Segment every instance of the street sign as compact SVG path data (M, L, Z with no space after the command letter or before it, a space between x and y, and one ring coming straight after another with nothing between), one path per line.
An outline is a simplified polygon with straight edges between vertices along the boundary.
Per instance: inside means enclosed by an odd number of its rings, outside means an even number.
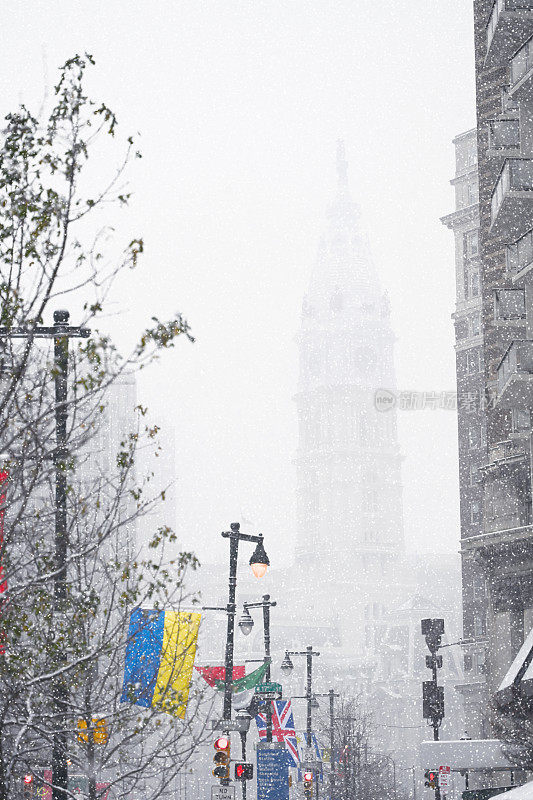
M211 788L211 800L235 800L235 786L229 786L213 785Z
M310 770L314 772L322 772L322 761L314 760L304 760L306 761L301 761L299 766L301 770Z
M290 757L285 748L281 749L261 748L257 750L257 800L289 800L289 761Z
M285 750L285 742L279 742L275 741L271 742L262 741L255 744L255 750L265 749L276 750L278 749Z
M281 699L282 695L282 685L278 683L272 682L265 683L259 684L255 687L255 694L265 699Z
M449 788L450 772L450 766L439 766L439 787L444 790Z
M211 720L212 730L229 731L241 731L245 732L249 729L246 727L249 723L249 720L244 719L230 720Z

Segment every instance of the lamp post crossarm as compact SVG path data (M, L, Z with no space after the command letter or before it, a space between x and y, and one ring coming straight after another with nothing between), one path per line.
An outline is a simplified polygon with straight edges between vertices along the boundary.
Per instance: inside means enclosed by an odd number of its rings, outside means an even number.
M320 652L311 651L307 650L309 651L286 651L286 653L290 656L320 656Z
M256 536L247 534L244 534L239 531L232 531L221 532L221 536L225 538L232 538L236 539L240 541L247 541L257 543L263 542L264 538L262 534Z
M275 601L261 601L259 602L244 602L242 606L246 609L255 608L263 608L266 606L271 607L275 607L278 603Z
M70 337L87 338L90 336L90 330L82 327L57 325L57 326L28 327L22 326L10 327L0 326L0 338L45 338L62 337L66 336Z

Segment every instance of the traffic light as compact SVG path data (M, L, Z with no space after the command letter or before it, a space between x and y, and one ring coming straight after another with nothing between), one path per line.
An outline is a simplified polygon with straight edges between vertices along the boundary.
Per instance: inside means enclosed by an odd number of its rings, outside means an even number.
M26 774L23 778L23 798L29 798L33 797L34 781L34 776L31 774Z
M432 653L436 653L441 644L441 638L444 633L444 619L436 619L430 618L421 620L421 631L426 640L426 644Z
M308 770L303 772L303 784L305 797L309 800L312 796L313 786L313 772Z
M444 687L436 685L433 681L423 681L423 719L433 719L442 720L444 717Z
M425 780L425 786L429 788L436 789L438 785L438 772L434 770L426 770L424 774Z
M236 762L234 770L234 774L235 780L245 781L246 780L251 780L253 777L253 764L244 762Z
M212 773L214 776L220 779L229 779L230 775L230 740L228 736L220 736L214 741L215 754L213 758L214 766Z

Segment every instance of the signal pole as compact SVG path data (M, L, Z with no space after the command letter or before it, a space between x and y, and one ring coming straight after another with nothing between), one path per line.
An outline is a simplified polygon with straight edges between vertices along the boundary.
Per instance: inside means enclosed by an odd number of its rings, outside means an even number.
M426 657L426 667L432 671L432 680L424 681L422 686L423 692L423 718L429 720L433 728L433 737L435 741L439 741L439 731L444 715L444 687L438 685L438 669L442 668L442 655L438 653L444 631L444 619L429 619L421 620L421 631L425 638L427 646L431 654ZM434 787L435 795L435 800L441 800L440 786L437 779Z

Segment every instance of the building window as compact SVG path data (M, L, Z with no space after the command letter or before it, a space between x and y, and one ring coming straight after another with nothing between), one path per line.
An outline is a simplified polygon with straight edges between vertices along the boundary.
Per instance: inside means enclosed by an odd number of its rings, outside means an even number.
M476 600L481 600L485 598L486 594L486 580L482 575L476 574L473 577L473 598Z
M480 447L482 443L482 426L478 425L473 425L468 429L468 433L469 449L476 449Z
M470 520L472 524L476 524L480 522L481 517L480 510L480 504L476 501L472 501L470 508Z
M465 254L467 258L471 258L478 255L479 251L479 235L478 230L474 230L466 233L464 237L464 248Z
M470 654L464 654L464 668L465 672L471 671L473 666L472 655Z
M467 188L467 201L468 205L470 205L478 202L478 183L477 178L472 178L468 181Z
M459 341L459 339L468 338L468 324L466 320L461 320L456 323L456 337Z
M475 314L477 315L472 316L470 320L471 324L471 336L478 336L481 332L481 323L480 314Z
M486 670L486 658L484 650L483 652L479 652L475 654L476 668L477 674L485 674Z
M469 474L470 482L469 480L470 486L476 486L480 481L480 475L478 467L474 465L470 465Z
M484 636L486 633L486 626L485 619L484 615L476 615L474 618L474 636Z
M474 374L480 372L480 355L478 349L467 350L466 357L466 370L467 374Z
M527 432L531 429L531 414L530 410L523 410L514 408L512 411L512 429L514 433Z

